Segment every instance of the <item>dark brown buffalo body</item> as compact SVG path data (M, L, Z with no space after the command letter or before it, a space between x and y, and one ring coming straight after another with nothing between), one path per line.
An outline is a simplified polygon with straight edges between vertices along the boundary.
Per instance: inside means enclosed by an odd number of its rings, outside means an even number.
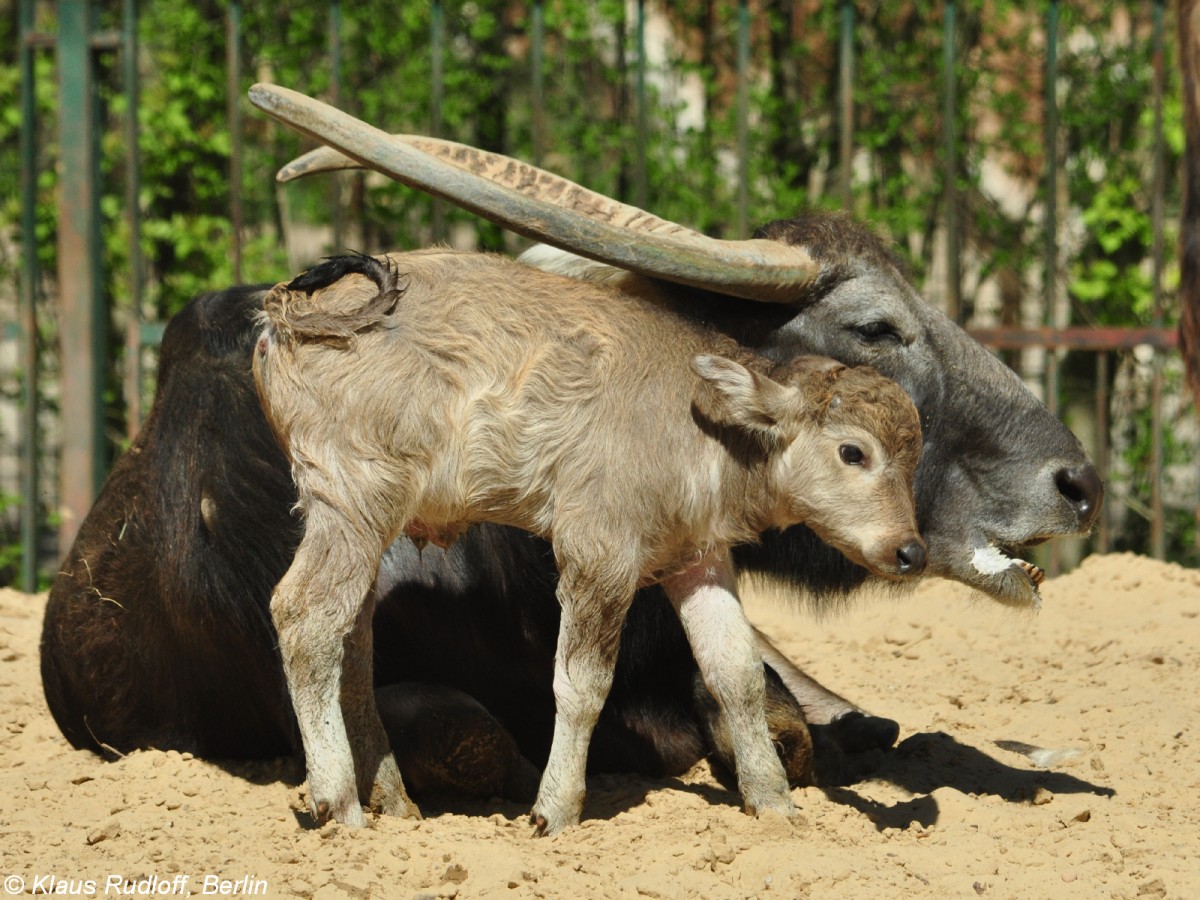
M251 381L250 362L262 293L242 288L202 296L167 327L155 406L139 440L120 462L82 528L50 595L42 643L42 668L48 704L71 743L93 749L174 748L211 756L264 756L298 748L268 613L270 590L286 569L298 538L289 510L295 499L282 456L272 443ZM870 364L906 388L921 415L925 441L916 485L918 516L929 550L928 571L974 585L1001 601L1022 606L1036 598L1036 583L1015 557L1022 546L1089 529L1100 503L1102 485L1078 442L1003 365L918 297L877 239L845 218L821 216L769 225L763 236L801 244L826 263L823 275L793 304L756 304L664 286L680 307L777 361L801 354L823 354L853 365ZM558 623L553 560L549 545L520 531L478 525L445 552L399 540L385 555L377 581L381 600L376 618L377 683L428 682L460 688L480 702L511 731L525 756L539 765L546 757L554 715L551 678ZM682 771L704 755L719 724L700 721L709 705L693 701L697 673L677 618L656 587L635 600L623 636L615 682L591 745L590 768L659 774ZM819 595L843 595L867 575L801 526L767 535L761 545L737 548L735 559L741 569L767 572ZM816 728L819 768L822 746L853 749L891 745L897 724L871 716L813 684L802 699L811 721L830 725L835 741ZM988 547L1014 563L1001 569L972 563ZM802 724L799 706L770 673L767 682Z

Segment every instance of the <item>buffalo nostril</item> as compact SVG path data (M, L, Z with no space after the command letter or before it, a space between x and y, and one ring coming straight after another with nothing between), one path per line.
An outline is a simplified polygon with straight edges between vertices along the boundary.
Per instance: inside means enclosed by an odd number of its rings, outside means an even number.
M913 575L922 572L926 564L926 550L923 544L919 541L914 540L899 548L896 552L899 573L903 575Z
M1104 492L1103 484L1095 468L1090 463L1079 467L1059 469L1055 474L1055 485L1060 494L1065 498L1075 511L1082 529L1090 528L1098 513Z

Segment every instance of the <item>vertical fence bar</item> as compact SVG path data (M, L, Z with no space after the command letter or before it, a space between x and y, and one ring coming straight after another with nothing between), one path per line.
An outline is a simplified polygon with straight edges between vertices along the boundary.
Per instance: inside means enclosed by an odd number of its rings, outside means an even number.
M956 62L956 10L954 0L947 0L944 11L943 54L943 154L944 182L943 199L946 234L945 248L946 256L946 310L948 315L960 324L963 323L958 212L956 132L957 107Z
M1109 472L1109 368L1110 354L1104 350L1096 353L1096 372L1095 415L1097 435L1095 465L1103 480L1107 483ZM1108 553L1110 545L1109 518L1109 504L1103 504L1100 512L1096 540L1098 553Z
M747 0L739 0L738 9L737 52L737 91L736 130L738 150L738 184L736 218L736 238L741 239L746 237L748 229L749 183L748 117L749 99L750 18Z
M94 16L90 0L62 0L57 4L58 16L57 63L59 87L59 139L60 173L59 190L58 269L61 309L61 417L70 427L63 429L60 469L63 518L59 533L61 550L67 550L100 488L104 472L104 388L107 315L101 286L99 248L99 176L94 56L90 44Z
M1164 0L1155 0L1153 8L1153 98L1154 120L1152 204L1153 327L1162 327L1163 311L1162 279L1164 260L1164 136L1163 132L1164 56ZM1166 554L1165 527L1163 501L1163 466L1164 462L1162 398L1163 392L1163 354L1154 349L1151 409L1151 517L1150 548L1153 558L1164 559Z
M329 8L328 31L328 47L330 71L330 104L340 109L342 100L342 12L340 0L332 0ZM334 251L340 253L345 248L345 220L343 204L344 179L341 172L334 172L329 186L332 196L332 223Z
M1047 325L1054 326L1057 301L1057 203L1058 183L1057 160L1058 126L1056 87L1057 68L1058 1L1050 0L1046 17L1046 36L1044 136L1046 205L1045 209L1044 314ZM1046 357L1046 402L1051 412L1057 414L1058 402L1058 384L1057 361L1053 351L1048 350Z
M126 375L125 392L127 437L132 440L139 429L143 418L142 389L143 371L142 367L143 267L140 239L141 218L139 200L140 186L138 51L137 29L138 17L137 0L124 0L122 18L122 76L126 107L124 134L126 149L125 170L126 208L130 237L129 241L130 316L126 334Z
M839 186L843 209L852 210L853 203L852 188L852 162L854 58L853 37L855 14L853 0L842 0L839 30Z
M37 590L39 529L38 416L38 371L37 290L38 276L36 228L37 176L37 133L33 35L35 6L34 0L19 0L21 108L20 143L21 165L21 259L20 304L22 388L20 478L22 495L21 534L22 556L21 589L30 593Z
M443 56L444 46L444 32L443 9L441 0L431 0L431 87L430 134L434 137L443 137L442 104L444 88ZM442 202L433 198L431 205L431 232L434 241L445 240L445 212Z
M634 174L634 205L645 209L648 200L647 157L647 139L646 69L647 71L645 28L645 0L637 0L635 31L637 47L635 93L635 144L636 148Z
M227 111L230 136L230 208L232 239L233 276L235 283L242 283L242 230L243 226L241 120L241 73L242 69L240 39L242 14L240 0L231 0L227 16Z
M1058 74L1057 56L1059 7L1058 0L1050 0L1046 14L1045 109L1044 117L1046 170L1045 247L1044 321L1051 327L1057 325L1057 281L1058 269L1057 210L1058 178L1057 165L1058 123L1056 86ZM1047 349L1045 356L1045 382L1046 404L1052 414L1057 415L1059 386L1057 350ZM1056 576L1059 566L1059 552L1057 543L1052 543L1049 552L1049 573Z
M533 106L532 132L533 160L535 165L540 166L544 157L545 149L544 86L544 44L545 40L544 19L544 0L535 0L532 11L531 62L531 86Z

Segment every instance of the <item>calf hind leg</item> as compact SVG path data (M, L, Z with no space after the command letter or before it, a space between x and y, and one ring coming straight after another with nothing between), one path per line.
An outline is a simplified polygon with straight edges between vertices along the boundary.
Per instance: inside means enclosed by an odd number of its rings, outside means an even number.
M305 751L310 809L320 824L331 818L352 826L365 825L348 723L360 743L365 723L372 717L382 732L371 692L358 690L356 684L363 676L363 654L371 655L370 641L348 641L360 619L372 583L377 560L368 559L358 548L366 545L350 540L336 514L316 504L307 513L305 535L290 568L272 594L271 613L278 633L282 662ZM356 705L347 718L342 709L343 674L349 674L350 698ZM385 772L396 767L388 752L379 765ZM404 792L397 771L394 782Z
M375 607L375 593L372 588L352 630L345 640L341 692L342 709L353 757L360 803L383 814L416 818L420 817L418 809L408 796L375 701L373 673L373 633L372 624Z

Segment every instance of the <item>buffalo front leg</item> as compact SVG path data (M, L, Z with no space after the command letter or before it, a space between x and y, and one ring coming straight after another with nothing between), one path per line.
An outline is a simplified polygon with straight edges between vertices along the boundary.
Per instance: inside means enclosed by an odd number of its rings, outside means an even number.
M706 686L719 705L728 728L739 789L747 812L756 815L769 808L790 818L797 813L789 792L786 773L771 740L766 721L762 661L758 652L754 630L746 618L735 592L735 576L727 557L710 551L692 566L664 581L664 587L680 618Z
M551 749L531 815L538 835L552 835L578 823L585 795L587 758L590 739L612 683L623 622L634 594L635 578L607 578L607 587L576 566L560 564L558 598L562 608L553 679L556 714Z
M826 729L841 751L852 754L876 750L886 750L894 745L899 733L899 726L896 721L868 713L822 685L801 670L778 650L765 635L755 629L758 646L764 662L778 675L784 686L798 702L809 724Z

